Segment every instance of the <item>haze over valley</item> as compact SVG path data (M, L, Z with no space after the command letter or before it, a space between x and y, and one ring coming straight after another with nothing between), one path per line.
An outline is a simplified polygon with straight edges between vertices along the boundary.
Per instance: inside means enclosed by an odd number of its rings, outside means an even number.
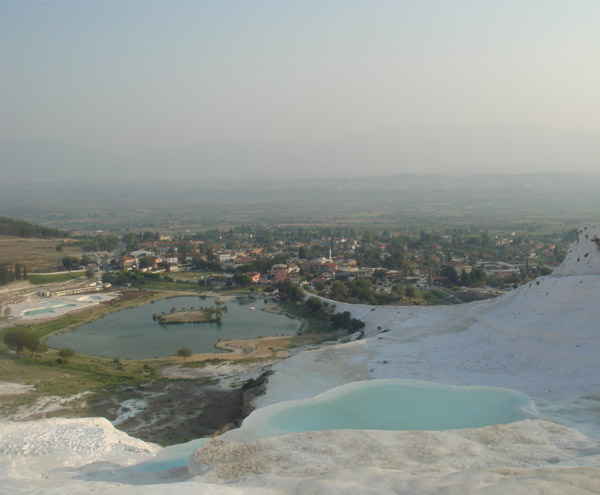
M0 2L0 444L0 492L9 495L53 495L57 493L266 495L373 494L599 495L600 491L600 70L600 3L591 1L482 2L448 1L214 1L174 2Z

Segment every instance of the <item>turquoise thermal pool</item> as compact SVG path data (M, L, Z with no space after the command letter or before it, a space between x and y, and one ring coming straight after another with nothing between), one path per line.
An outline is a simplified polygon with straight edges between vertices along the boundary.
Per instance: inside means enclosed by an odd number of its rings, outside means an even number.
M497 424L503 424L537 417L536 408L529 397L517 391L490 387L451 386L431 382L397 379L382 379L356 382L336 387L312 398L283 402L255 410L244 421L241 428L227 432L219 438L230 441L239 442L297 432L344 429L377 430L424 430L437 431L453 429L474 428ZM186 444L176 445L163 449L154 460L143 463L137 468L142 471L151 471L187 465L188 457L209 439L200 439Z
M21 316L31 316L41 314L50 313L48 314L55 313L55 309L60 309L70 307L75 307L77 304L58 302L44 302L40 303L40 307L23 311Z
M535 416L535 408L530 398L519 392L501 388L452 386L429 382L395 379L382 379L357 382L334 388L313 398L280 403L257 410L244 421L242 428L231 432L232 437L245 431L245 436L256 438L279 435L295 432L339 429L384 430L428 430L433 431L480 427L496 424L505 424Z

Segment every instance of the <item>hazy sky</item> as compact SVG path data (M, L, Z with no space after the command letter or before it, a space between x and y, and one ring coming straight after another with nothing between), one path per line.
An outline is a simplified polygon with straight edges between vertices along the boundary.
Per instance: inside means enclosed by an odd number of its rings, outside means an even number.
M47 177L193 179L205 177L378 175L410 172L429 173L600 171L600 2L558 2L531 1L297 2L0 2L0 167L4 180L43 179Z

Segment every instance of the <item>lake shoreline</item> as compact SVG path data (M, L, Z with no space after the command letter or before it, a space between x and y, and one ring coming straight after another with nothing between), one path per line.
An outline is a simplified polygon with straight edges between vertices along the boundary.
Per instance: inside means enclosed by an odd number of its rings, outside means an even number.
M217 342L227 340L250 340L265 336L294 336L302 324L302 320L288 316L252 310L266 304L261 300L241 297L233 299L226 306L219 303L214 307L215 299L204 296L176 295L168 292L168 298L154 299L148 303L139 302L136 306L123 311L114 312L84 325L79 325L76 332L56 334L46 340L46 345L56 349L69 347L77 353L101 357L138 360L163 358L174 355L183 347L189 348L193 353L211 354L220 352ZM202 324L184 325L178 323L195 323L202 319Z

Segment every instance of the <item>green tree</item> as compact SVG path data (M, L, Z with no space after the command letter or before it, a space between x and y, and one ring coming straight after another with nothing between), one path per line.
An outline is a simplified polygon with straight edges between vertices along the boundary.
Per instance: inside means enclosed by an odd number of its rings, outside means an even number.
M176 354L178 355L176 356L182 357L185 359L184 360L192 355L192 351L188 348L187 347L183 347L179 349L178 349Z
M470 276L471 278L472 284L476 286L480 286L484 284L486 280L486 275L485 270L481 267L479 266L475 266L471 272Z
M40 342L39 338L33 332L22 329L9 329L3 338L3 342L9 347L15 350L19 356L26 348L32 355L37 352L42 352L47 348Z
M60 358L59 364L67 364L70 358L72 358L75 354L75 352L70 348L63 348L58 351L59 360Z
M15 265L14 272L15 280L22 280L26 279L26 271L24 265L20 264L21 263L16 263Z
M80 266L86 266L92 264L93 262L92 258L86 255L85 255L83 256L82 256L79 262Z
M392 290L395 295L399 298L403 297L405 294L405 290L404 286L400 283L397 283L392 286Z
M330 298L339 301L343 301L347 298L348 294L348 290L345 284L341 281L337 281L332 284L330 294Z
M239 272L237 272L233 275L232 279L235 284L245 287L250 285L252 282L249 276Z
M405 295L411 300L416 297L417 292L415 287L412 285L407 285L405 288Z
M321 291L325 289L326 287L326 283L320 280L318 280L312 284L317 291Z
M440 273L447 278L449 282L453 285L454 285L458 282L459 278L458 273L455 267L450 265L445 265L442 269Z
M9 283L14 281L15 279L14 271L13 271L12 267L7 264L0 264L0 285L8 284Z
M149 256L143 256L139 261L139 268L149 268L153 267L154 263L154 258L153 258Z
M336 313L330 316L330 321L334 329L344 329L351 333L359 330L365 327L365 323L359 319L351 318L351 314L347 311L342 313Z
M306 300L306 304L307 308L311 310L313 312L317 312L323 309L323 304L320 298L314 297L316 296L311 296Z
M72 256L66 256L62 258L62 263L63 267L67 270L72 270L78 268L80 260L76 257Z
M308 250L304 247L303 246L298 249L298 255L297 255L299 259L307 259L309 255L309 254Z
M284 294L288 297L290 301L295 302L299 301L304 297L304 292L302 288L296 283L294 283L289 280L284 281L274 285L279 289L279 291Z

